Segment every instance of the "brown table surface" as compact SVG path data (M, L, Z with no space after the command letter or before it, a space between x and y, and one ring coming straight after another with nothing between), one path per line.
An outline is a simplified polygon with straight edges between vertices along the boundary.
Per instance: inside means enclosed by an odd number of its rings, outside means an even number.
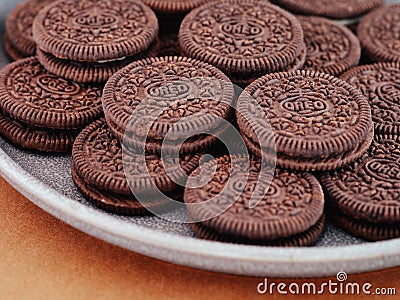
M0 299L113 299L243 299L260 298L277 299L299 299L301 296L283 295L257 295L257 285L262 279L258 278L235 276L195 270L166 263L134 253L107 243L85 234L56 219L31 203L0 177ZM400 299L400 267L376 272L349 276L348 280L352 282L370 282L375 287L393 287L397 288L397 298ZM317 284L335 278L293 280L283 279L282 282L291 283L313 282ZM322 296L307 296L307 299L337 299L341 296L326 294ZM366 299L396 299L396 297L369 295ZM358 296L342 295L342 299L354 299ZM277 278L273 282L281 282Z

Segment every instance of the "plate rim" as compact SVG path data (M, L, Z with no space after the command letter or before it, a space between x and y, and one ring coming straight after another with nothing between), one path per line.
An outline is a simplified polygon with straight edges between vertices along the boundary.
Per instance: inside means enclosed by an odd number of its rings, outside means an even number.
M304 248L299 247L287 248L239 245L203 240L160 231L131 223L127 224L107 213L87 206L64 195L49 186L25 170L0 147L0 175L30 201L54 217L85 233L110 243L140 254L178 265L215 272L249 276L278 277L292 278L297 277L305 278L310 277L334 276L340 271L344 271L349 274L378 270L400 265L400 239L353 245ZM5 143L10 143L2 138Z

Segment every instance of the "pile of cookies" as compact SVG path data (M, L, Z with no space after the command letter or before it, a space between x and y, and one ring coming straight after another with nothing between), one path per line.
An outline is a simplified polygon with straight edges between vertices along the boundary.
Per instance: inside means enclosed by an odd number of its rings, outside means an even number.
M72 152L72 178L86 199L99 208L116 214L141 215L166 211L172 199L186 204L191 228L198 237L225 242L283 246L305 246L315 244L323 233L326 219L355 236L374 241L400 237L400 42L398 31L400 5L384 6L381 0L316 1L267 0L179 1L147 0L31 0L16 7L7 18L4 45L9 57L15 60L0 71L0 134L23 148L47 152ZM233 127L241 134L228 149L222 142ZM238 98L232 82L245 89Z

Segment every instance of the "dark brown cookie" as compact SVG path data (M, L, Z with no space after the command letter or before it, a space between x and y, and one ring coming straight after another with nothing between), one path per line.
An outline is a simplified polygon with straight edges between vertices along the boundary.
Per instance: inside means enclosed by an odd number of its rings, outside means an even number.
M369 150L357 161L343 168L322 175L321 181L329 196L330 201L344 213L354 218L375 223L400 223L400 138L397 136L383 135L377 135Z
M5 30L11 50L12 49L16 50L12 52L7 51L11 58L15 59L31 56L35 54L36 46L32 36L32 27L33 21L38 12L47 5L53 2L53 0L29 0L17 5L7 16L5 26ZM13 56L14 52L18 54L18 56Z
M271 168L262 169L258 160L254 159L247 160L244 156L233 155L221 157L204 164L193 172L188 182L199 187L185 189L184 200L187 206L190 219L194 221L200 220L202 225L218 232L222 235L234 236L238 239L258 240L274 240L288 237L305 232L315 225L323 214L324 196L321 187L315 177L307 173L298 173L277 169L274 176ZM251 206L252 199L260 201L255 207ZM270 186L268 181L273 177Z
M91 62L98 62L132 56L146 50L158 35L158 25L156 16L148 6L138 1L132 0L111 0L107 1L89 0L66 0L56 2L47 6L37 14L33 24L33 37L39 48L44 52L50 53L59 58L69 60Z
M302 17L298 17L304 31L304 37L307 48L307 54L303 69L308 69L322 72L337 76L349 69L357 65L360 59L361 53L361 49L360 44L356 36L346 27L328 19L317 17Z
M7 35L5 34L3 37L3 46L6 53L11 60L16 60L24 58L24 55L17 50L11 43Z
M368 222L352 218L342 213L338 210L334 209L330 214L329 220L336 226L343 229L347 232L352 235L366 240L373 241L379 241L397 238L400 237L400 223L388 224L383 223L383 224Z
M101 83L106 82L114 73L133 62L145 58L153 57L157 56L160 50L160 42L158 39L145 51L129 57L118 60L114 60L95 63L82 62L69 60L60 59L49 53L44 52L38 48L37 53L38 59L45 68L51 72L61 77L79 82L96 82Z
M219 68L227 74L237 77L248 77L280 70L290 65L301 54L303 43L303 33L300 23L293 15L265 1L251 0L225 0L208 3L191 11L183 21L179 33L179 41L183 55L207 62Z
M159 36L159 37L161 45L160 47L160 51L158 56L162 57L163 56L179 56L182 54L181 53L178 40L178 35L176 34L163 34Z
M378 63L371 65L367 65L354 68L343 74L340 78L361 90L370 103L372 111L372 118L374 122L376 133L391 134L400 134L400 63Z
M147 138L146 151L157 154L161 153L161 145L165 146L167 151L175 149L177 144L182 143L181 153L191 153L208 148L217 138L199 133L206 132L218 134L225 128L221 120L227 119L230 114L234 99L233 87L228 78L218 69L205 63L184 57L164 57L147 59L136 62L123 69L110 78L105 87L103 95L103 106L107 122L113 134L121 141L127 142L138 149L143 150L142 138ZM144 128L146 121L151 119L152 124L149 131ZM171 134L173 139L166 142L164 140L167 133ZM130 121L133 117L137 122L134 127ZM177 121L180 125L173 126Z
M237 112L238 124L247 144L256 148L259 143L263 146L260 155L271 156L270 152L276 147L277 163L281 167L307 171L326 170L333 169L357 159L368 147L372 140L373 125L371 117L371 110L367 100L360 91L341 80L330 75L307 70L273 74L262 77L248 86L238 99Z
M26 125L14 119L0 113L0 134L13 143L23 148L45 152L52 152L67 153L71 151L75 138L78 134L78 131L74 130L65 131L61 130L50 130Z
M337 0L333 1L329 0L273 0L271 1L295 13L309 15L322 16L335 19L346 19L356 17L363 14L376 7L383 4L383 0Z
M297 57L293 63L283 69L278 71L279 72L285 72L294 71L302 69L303 66L306 60L307 52L306 45L304 44L302 48L303 48L301 54ZM251 77L240 77L230 76L231 81L235 84L242 88L245 88L253 82L259 78L263 76L264 75L258 75L254 77L250 76Z
M149 5L154 11L160 14L182 14L186 13L192 9L201 5L207 2L210 2L210 0L155 0L142 0L145 4Z
M6 66L0 71L0 109L6 114L22 123L45 129L55 129L62 130L79 129L84 127L93 121L99 118L102 114L101 98L103 85L90 84L80 84L60 78L46 71L34 57L17 61Z
M357 29L357 35L360 41L364 51L368 58L376 62L400 62L399 30L400 16L400 5L392 5L388 6L384 6L373 11L363 18Z
M82 178L78 176L73 166L71 171L72 177L77 187L82 193L87 200L97 207L106 211L122 215L148 215L150 212L136 199L131 194L130 196L111 193L93 187L86 183ZM158 208L168 203L166 199L155 199L151 202L146 203L146 207L153 208Z
M204 226L199 223L191 223L190 225L192 229L199 238L215 241L225 242L226 243L247 244L267 246L288 247L301 247L310 246L316 243L322 234L324 230L325 224L325 215L323 215L316 224L306 231L286 238L274 240L254 240L242 238L238 238L233 235L223 235L218 231L208 228Z
M123 153L120 143L116 138L112 136L103 118L93 123L87 127L80 133L75 142L72 153L74 169L77 175L85 181L89 185L95 188L111 193L127 195L132 195L132 188L136 193L143 194L151 194L159 190L163 192L167 192L177 189L177 182L183 176L192 172L198 165L200 155L188 155L180 158L181 160L165 157L162 161L159 156L153 155L140 156L127 150ZM163 161L167 161L168 169L168 176L165 170ZM147 173L150 176L143 176ZM182 170L183 174L179 172Z

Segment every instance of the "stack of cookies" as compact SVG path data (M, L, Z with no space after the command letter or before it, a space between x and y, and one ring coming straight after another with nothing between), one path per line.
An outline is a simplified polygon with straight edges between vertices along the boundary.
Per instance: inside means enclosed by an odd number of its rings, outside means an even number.
M82 1L76 0L67 1L58 1L47 6L38 13L33 24L33 37L37 45L38 59L45 68L56 75L80 82L105 82L114 73L131 62L140 58L158 55L158 41L155 41L158 33L158 22L156 16L150 8L138 1L124 0L101 1L95 0Z
M30 0L16 8L7 18L5 48L12 59L35 55L6 65L0 72L0 133L14 143L25 148L48 152L72 152L72 177L77 187L91 204L109 212L126 215L160 214L174 208L172 200L185 203L191 228L198 237L223 242L273 246L308 246L316 243L322 234L326 219L355 236L374 241L399 237L400 211L400 60L398 28L400 9L398 5L376 8L382 0L320 1L274 0L282 8L263 0L184 1L136 0ZM356 18L370 11L357 30L358 39L349 29L330 19ZM362 48L366 59L380 63L359 66ZM239 95L234 93L232 82L247 88ZM230 135L231 129L239 131L239 136ZM283 9L302 15L295 16ZM216 158L204 156L210 153Z

